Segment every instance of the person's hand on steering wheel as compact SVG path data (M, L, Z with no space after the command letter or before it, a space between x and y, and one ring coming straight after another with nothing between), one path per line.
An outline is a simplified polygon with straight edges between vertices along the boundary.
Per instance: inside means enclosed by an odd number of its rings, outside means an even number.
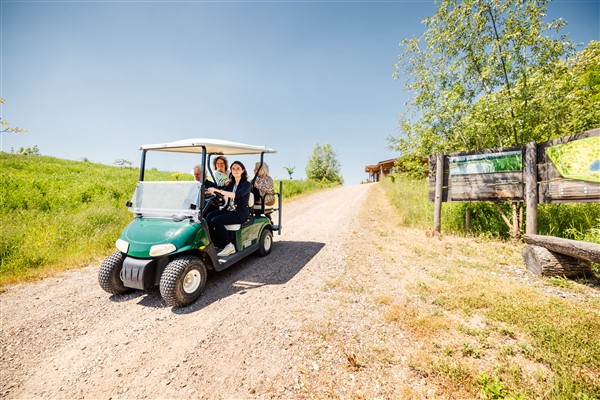
M219 206L224 205L225 203L225 199L224 195L217 191L218 189L213 187L206 189L206 193L213 196L208 200Z

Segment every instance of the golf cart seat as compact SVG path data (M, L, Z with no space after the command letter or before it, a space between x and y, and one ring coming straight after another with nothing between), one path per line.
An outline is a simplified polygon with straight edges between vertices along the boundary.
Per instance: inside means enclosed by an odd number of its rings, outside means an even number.
M229 231L235 231L239 230L242 226L243 224L228 224L230 225L225 225L225 228ZM252 210L254 205L254 196L252 192L250 192L248 203L249 208ZM248 219L252 219L252 213L249 213L249 215ZM249 221L248 220L244 222L244 224Z
M260 204L255 204L252 208L253 212L257 215L264 214L268 214L272 213L277 210L276 205L278 203L276 203L272 205L264 205L264 212L263 209L263 205L259 203Z

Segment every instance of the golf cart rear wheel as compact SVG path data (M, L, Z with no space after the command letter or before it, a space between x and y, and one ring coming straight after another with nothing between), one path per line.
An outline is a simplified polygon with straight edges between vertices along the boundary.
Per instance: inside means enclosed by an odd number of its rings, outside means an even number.
M159 287L161 295L165 301L169 306L181 307L192 303L199 297L206 283L207 277L207 273L206 266L200 258L193 256L184 256L173 260L167 265L161 277Z
M123 252L117 251L106 257L99 268L98 279L101 288L109 293L117 295L124 294L132 289L125 287L120 275L123 266L123 262L126 256Z
M268 229L264 229L261 234L259 242L259 253L261 256L265 256L269 254L271 252L273 241L273 237L272 232Z

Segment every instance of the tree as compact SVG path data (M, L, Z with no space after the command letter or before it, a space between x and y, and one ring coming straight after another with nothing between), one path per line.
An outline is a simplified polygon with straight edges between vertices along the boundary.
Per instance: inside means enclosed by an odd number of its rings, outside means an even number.
M553 68L560 59L573 54L575 48L566 36L554 38L542 35L549 30L559 31L567 22L559 20L546 23L542 20L546 12L546 0L503 1L487 0L442 0L435 15L424 20L426 31L420 39L405 39L402 43L404 50L395 66L394 76L398 79L403 71L407 77L406 87L412 94L399 121L403 137L390 138L390 145L400 151L401 156L410 154L426 158L431 153L494 147L508 147L523 144L535 138L536 119L534 111L539 105L532 101L540 89L532 84L532 71L538 71L543 84L555 81L557 72ZM476 104L480 107L477 119L473 114Z
M526 82L522 79L517 80L513 89L516 97L523 98L529 87L536 87L528 96L527 120L530 126L527 133L528 141L541 142L599 127L600 123L600 55L600 42L592 41L580 52L573 57L554 62L551 67L552 79L547 80L548 68L530 68ZM495 147L496 142L492 140L494 132L501 128L497 124L487 123L490 114L501 114L507 94L504 88L497 92L481 97L466 116L467 123L464 129L465 134L469 136L480 136L479 142L480 148Z
M289 166L285 167L285 166L283 167L289 175L289 179L291 180L292 179L292 175L295 169L295 166Z
M21 146L17 154L24 155L40 155L39 149L37 145L36 145L32 147L34 148L28 147L25 148Z
M26 130L16 127L10 127L8 123L4 121L2 121L2 117L0 115L0 151L3 151L2 139L4 133L22 133L26 132ZM0 97L0 104L4 104L4 99Z
M536 71L531 75L533 84L539 88L533 98L535 105L535 113L532 117L537 121L533 130L535 136L543 141L595 128L600 127L600 41L591 41L584 49L573 57L557 62L553 67L555 79L551 81L544 79L543 71Z
M336 154L333 150L330 144L325 144L322 146L317 143L314 148L311 157L310 157L306 167L306 174L308 179L319 181L342 183L344 179L339 175L340 169L340 165Z
M391 146L399 150L401 157L410 155L424 157L438 152L519 146L531 141L547 140L564 135L562 128L574 82L571 78L558 94L556 88L562 77L568 78L567 67L560 62L573 55L576 48L566 36L554 37L544 35L548 30L558 31L567 23L561 19L544 23L548 0L499 1L495 0L441 0L436 14L424 21L427 28L421 39L427 44L423 47L418 39L404 39L403 44L405 49L395 67L395 78L403 70L409 78L405 87L413 93L399 121L404 136L389 139ZM505 218L507 225L514 227L519 214L513 202L513 224ZM551 116L551 125L543 124Z
M133 163L130 161L126 159L118 159L112 163L122 168L128 167L126 168L131 168L131 167Z

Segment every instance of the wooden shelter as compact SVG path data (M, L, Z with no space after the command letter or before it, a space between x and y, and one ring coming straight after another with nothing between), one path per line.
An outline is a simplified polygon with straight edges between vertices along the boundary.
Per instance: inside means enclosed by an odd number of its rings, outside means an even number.
M386 177L392 170L394 166L395 159L391 159L382 161L374 165L369 165L365 167L365 172L369 174L368 178L368 182L377 182Z

